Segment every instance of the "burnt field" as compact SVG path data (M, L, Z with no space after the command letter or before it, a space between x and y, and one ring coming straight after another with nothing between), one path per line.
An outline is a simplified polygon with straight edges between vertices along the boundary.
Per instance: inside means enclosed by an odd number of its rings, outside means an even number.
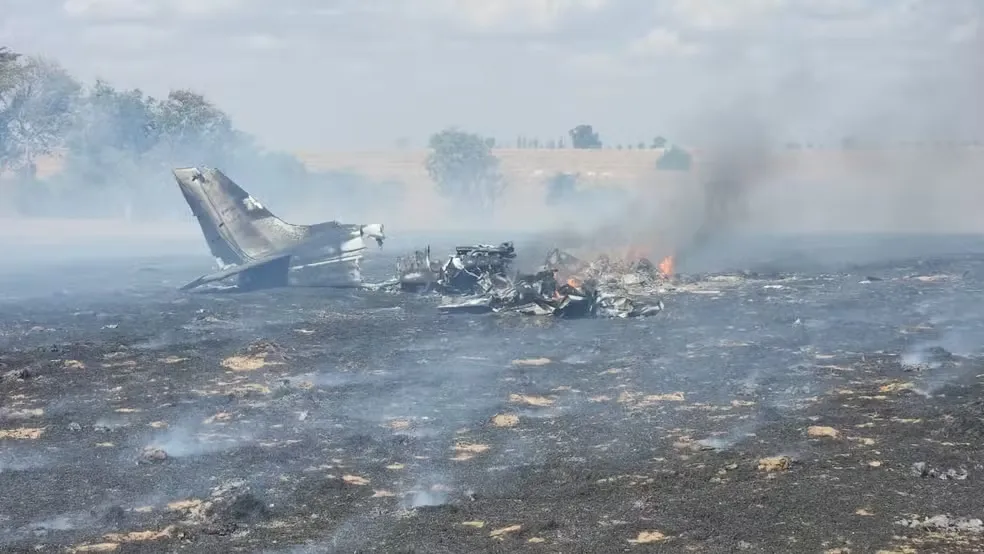
M436 298L351 290L296 288L250 293L179 293L174 289L207 268L207 259L163 258L26 267L0 275L0 550L7 552L648 552L972 552L984 548L983 472L984 254L959 243L913 245L907 240L879 251L878 263L826 254L840 263L808 263L816 248L738 269L685 276L666 291L664 313L636 321L438 314ZM370 276L385 276L392 259L378 254L365 265Z

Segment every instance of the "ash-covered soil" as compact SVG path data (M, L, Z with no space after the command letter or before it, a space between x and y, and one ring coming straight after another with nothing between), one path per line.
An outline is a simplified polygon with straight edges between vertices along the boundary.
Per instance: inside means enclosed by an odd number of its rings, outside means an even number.
M643 320L587 320L438 314L436 298L313 288L242 294L183 294L173 289L201 272L194 262L148 260L48 270L44 275L0 277L0 550L7 552L649 552L969 552L984 549L984 487L981 298L984 256L966 255L860 264L830 272L705 275L667 291L665 313Z

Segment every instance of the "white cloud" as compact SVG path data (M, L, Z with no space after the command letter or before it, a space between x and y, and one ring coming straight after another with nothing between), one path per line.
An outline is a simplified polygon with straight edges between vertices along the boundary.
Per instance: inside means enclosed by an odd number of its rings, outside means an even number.
M268 34L262 33L258 33L247 36L243 39L243 43L248 49L260 51L282 50L287 46L287 42L281 38Z
M628 50L631 55L641 57L662 57L669 56L676 57L680 56L685 57L693 56L701 52L700 47L696 44L684 41L677 32L663 27L657 27L643 37L632 42L629 46Z
M110 51L120 48L122 44L132 54L135 50L140 51L142 55L146 55L146 50L152 50L159 47L161 43L173 39L175 32L173 28L156 26L138 22L110 22L84 28L80 34L80 43L86 46L102 48Z
M100 75L118 85L165 93L171 87L191 86L211 96L244 127L276 145L390 144L397 135L422 140L431 127L451 121L505 139L520 133L545 135L566 129L569 121L588 118L612 140L625 143L650 120L661 120L745 90L778 96L796 107L816 103L816 114L831 113L822 123L835 128L854 114L872 111L875 99L900 97L898 102L937 108L909 92L910 84L943 83L938 90L964 90L969 97L983 85L965 85L957 73L981 75L979 45L984 4L977 0L330 0L1 0L0 34L5 44L23 53L49 55L86 80ZM941 73L931 80L925 71Z
M158 0L162 2L171 13L182 16L201 17L208 17L233 12L246 6L246 1L242 0Z
M790 0L673 0L671 11L681 23L689 27L705 30L725 30L743 26L777 13L788 4Z
M243 0L66 0L62 6L63 11L70 16L90 20L147 19L157 18L162 16L195 17L212 16L242 8Z
M950 31L947 38L952 42L957 43L968 43L976 40L981 35L981 24L980 20L973 20L954 26Z
M405 0L407 6L412 12L451 21L471 30L484 32L491 31L522 32L555 30L564 19L573 15L595 12L605 9L611 0Z
M153 17L159 13L159 5L152 1L128 0L66 0L63 5L64 12L70 16L91 19L112 19L145 18Z

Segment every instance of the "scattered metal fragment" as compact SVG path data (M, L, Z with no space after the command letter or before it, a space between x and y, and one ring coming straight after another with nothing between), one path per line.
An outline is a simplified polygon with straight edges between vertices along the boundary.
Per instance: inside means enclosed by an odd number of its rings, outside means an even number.
M941 480L966 480L969 474L966 468L955 469L951 468L944 471L935 468L931 468L924 462L916 462L911 467L912 474L924 478L928 477L933 478L937 478Z
M945 515L935 515L937 516L923 518L921 519L917 517L901 519L895 522L898 525L914 529L918 529L939 532L960 532L976 534L984 533L984 523L981 519L961 517L953 517Z

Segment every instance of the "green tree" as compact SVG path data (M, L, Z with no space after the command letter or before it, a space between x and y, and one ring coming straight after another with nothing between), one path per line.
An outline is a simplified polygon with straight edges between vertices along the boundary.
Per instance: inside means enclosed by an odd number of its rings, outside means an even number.
M21 66L19 62L21 55L12 51L6 47L0 47L0 96L0 101L5 101L6 97L5 95L18 81L19 75L21 71ZM0 104L0 108L4 107Z
M690 153L676 145L673 145L660 156L656 163L656 168L659 170L684 171L690 171L692 164L692 156Z
M6 47L0 47L0 173L7 169L16 155L16 149L8 128L15 111L15 106L12 106L13 98L22 75L23 69L20 60L21 55L10 50Z
M669 140L662 136L656 136L653 140L651 147L653 149L659 149L666 148L668 144Z
M598 149L602 147L602 143L597 132L594 131L591 125L582 124L569 131L572 147L576 149Z
M505 190L505 183L499 170L499 161L492 153L482 137L453 128L449 128L431 136L429 142L431 151L426 160L426 169L441 195L461 203L475 202L484 208L491 209Z
M0 47L0 175L2 175L14 166L18 155L18 148L9 131L9 123L14 113L11 105L12 97L21 77L22 66L19 61L20 55L5 47ZM0 183L0 192L3 196L0 200L0 214L9 210L20 211L16 203L16 188Z
M190 165L200 163L205 159L209 159L209 165L218 165L228 160L233 151L237 150L247 139L233 128L232 122L228 115L209 101L201 94L186 90L176 90L170 92L165 100L155 103L153 110L155 124L159 138L159 145L167 149L163 154L172 162Z
M107 148L122 151L134 156L141 156L153 148L160 141L161 127L156 111L157 101L153 98L145 95L138 89L123 91L117 90L104 81L97 81L85 96L80 108L70 147L76 153L86 155L95 154L97 150Z
M13 154L17 164L33 168L34 160L39 156L50 154L53 149L63 145L65 134L72 124L72 115L80 96L81 85L56 63L40 58L30 58L23 65L18 84L10 91L10 109L6 119L6 133L10 146L7 153Z
M66 137L65 171L61 181L69 181L61 185L90 188L94 186L130 188L139 186L146 178L139 168L147 166L149 174L148 154L159 144L160 131L155 112L156 100L146 96L138 89L126 91L116 89L104 81L99 80L86 91L74 115L74 122ZM153 168L159 171L164 167Z
M102 80L84 88L54 62L26 57L0 46L0 172L15 166L30 166L32 159L57 147L63 155L63 171L42 181L32 180L30 187L19 187L18 195L29 199L36 213L57 214L60 201L65 214L118 216L121 209L127 214L148 215L187 213L170 182L169 170L178 165L207 165L220 167L247 180L250 190L276 203L278 194L292 199L305 198L297 189L308 186L312 190L338 177L312 174L294 155L263 150L252 137L237 130L229 116L203 95L189 90L174 90L161 100L145 95L142 91L117 89Z
M0 171L7 169L18 169L27 170L27 175L32 177L35 157L50 153L53 148L61 145L66 130L71 124L71 114L82 86L56 63L40 58L24 58L5 49L0 49Z
M579 175L575 173L559 172L551 177L547 182L545 202L549 205L555 205L563 202L574 196L577 192L577 187Z

